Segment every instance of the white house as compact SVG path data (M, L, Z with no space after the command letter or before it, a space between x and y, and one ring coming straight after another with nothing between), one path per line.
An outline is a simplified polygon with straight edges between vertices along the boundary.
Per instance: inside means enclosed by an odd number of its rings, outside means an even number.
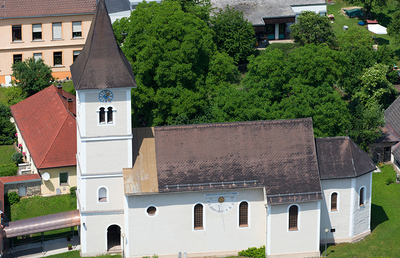
M326 138L314 139L311 118L283 120L176 126L131 129L131 92L136 85L131 67L115 40L104 0L100 0L83 50L71 68L71 72L76 92L78 206L81 218L80 235L82 256L90 256L115 251L123 251L125 257L139 257L157 255L161 257L176 257L180 253L192 257L235 254L239 251L251 247L266 246L267 257L319 257L321 239L329 238L330 242L352 241L370 233L371 189L371 175L375 167L368 155L347 137ZM325 228L329 229L329 234L325 234Z

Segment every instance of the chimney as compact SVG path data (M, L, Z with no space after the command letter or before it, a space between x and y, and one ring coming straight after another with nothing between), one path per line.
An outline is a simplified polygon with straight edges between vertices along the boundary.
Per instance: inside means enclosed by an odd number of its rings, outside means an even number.
M67 100L68 104L67 102L67 107L68 111L69 111L74 114L73 105L73 99L72 98L68 98Z
M55 87L57 87L57 91L62 97L62 85L60 83Z

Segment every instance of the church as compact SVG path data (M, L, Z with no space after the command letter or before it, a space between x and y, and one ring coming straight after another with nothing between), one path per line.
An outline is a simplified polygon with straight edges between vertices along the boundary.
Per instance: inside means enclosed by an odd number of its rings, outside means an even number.
M145 256L176 257L180 254L184 257L218 256L237 255L238 251L252 247L264 246L268 257L320 257L320 246L326 239L329 243L352 242L370 234L372 174L376 167L369 156L347 137L314 138L311 118L284 120L131 128L131 90L136 87L135 78L130 64L116 43L104 0L100 0L97 7L85 46L70 70L76 92L77 158L77 203L80 215L81 256L91 256L116 251L122 252L124 257L141 257Z

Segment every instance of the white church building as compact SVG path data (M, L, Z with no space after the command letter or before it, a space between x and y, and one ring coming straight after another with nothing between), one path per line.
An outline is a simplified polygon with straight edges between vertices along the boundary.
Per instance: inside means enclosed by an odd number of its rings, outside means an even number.
M352 242L370 233L372 174L375 166L369 156L347 137L314 138L311 118L284 120L137 128L131 129L131 89L137 87L130 64L116 43L104 0L100 0L83 50L71 68L76 95L77 153L77 187L78 207L81 218L80 235L82 256L92 256L114 251L123 252L124 257L139 257L157 255L161 257L177 257L179 253L188 257L237 255L238 251L252 247L265 246L267 257L320 257L320 244L326 242Z

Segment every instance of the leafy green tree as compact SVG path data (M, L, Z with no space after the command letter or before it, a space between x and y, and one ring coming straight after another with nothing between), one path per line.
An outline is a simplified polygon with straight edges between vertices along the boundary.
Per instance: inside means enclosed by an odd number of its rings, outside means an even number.
M309 44L313 44L317 45L322 44L326 44L332 47L336 45L336 40L331 24L326 16L321 16L311 11L304 11L299 15L297 19L297 23L290 26L291 32L291 36L294 38L295 42L301 45Z
M10 106L18 103L26 98L26 92L22 90L22 88L15 86L12 86L5 88L4 91L5 98L8 106Z
M10 121L11 115L10 108L6 105L2 103L0 103L0 145L8 145L12 144L15 140L15 136L16 130L15 132L15 127Z
M353 96L356 98L367 108L371 108L371 106L376 105L382 106L385 109L396 99L398 92L394 86L388 81L387 77L387 73L389 69L389 66L382 64L376 64L369 68L365 69L363 74L361 78L362 85L360 90Z
M211 27L215 33L214 36L214 41L216 44L219 51L228 53L237 63L246 61L249 56L254 53L254 46L256 42L255 33L251 23L244 19L243 12L238 11L228 6L226 8L215 13L211 18Z
M196 16L204 21L208 22L210 18L210 14L212 7L210 0L164 0L167 1L172 1L176 2L180 4L182 9L184 12L192 14Z
M387 29L388 35L392 37L396 42L396 43L400 44L400 10L399 10L395 12L392 18L392 20ZM400 7L400 4L399 5Z
M45 62L41 59L36 60L32 57L21 62L17 62L11 66L13 71L12 75L15 79L13 83L24 90L28 96L30 96L36 93L49 86L53 83L55 79L52 75L52 72L50 67L44 63Z
M127 29L129 21L127 17L122 17L124 18L118 19L115 21L114 21L112 25L114 33L117 43L121 45L127 35L127 31L124 31Z

